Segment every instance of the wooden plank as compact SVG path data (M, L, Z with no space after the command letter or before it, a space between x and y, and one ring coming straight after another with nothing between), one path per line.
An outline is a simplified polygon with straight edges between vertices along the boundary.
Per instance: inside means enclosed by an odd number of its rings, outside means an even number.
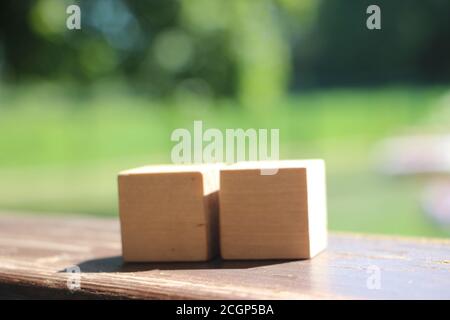
M405 299L410 298L437 298L450 299L450 240L441 239L415 239L344 234L331 234L327 250L311 260L293 261L225 261L216 260L211 262L124 264L121 257L120 230L118 220L83 217L72 217L16 216L0 214L0 296L14 298L22 297L41 298L85 298L224 299L244 299L365 298ZM67 286L67 281L71 275L64 270L74 265L80 266L80 290L70 291ZM380 289L369 289L367 282L373 274L367 274L367 270L380 270Z

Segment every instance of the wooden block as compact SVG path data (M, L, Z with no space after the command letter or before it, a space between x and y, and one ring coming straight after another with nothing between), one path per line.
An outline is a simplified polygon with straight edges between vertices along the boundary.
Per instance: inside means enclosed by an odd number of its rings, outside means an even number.
M294 161L258 162L243 162L223 168L220 175L220 212L219 216L220 226L220 242L221 254L224 259L296 259L311 258L327 247L327 228L325 166L322 160ZM268 170L279 170L273 175L261 175L261 169Z
M214 257L217 252L217 230L219 171L213 166L184 166L168 165L166 166L148 166L121 172L118 177L119 191L119 206L121 227L123 259L130 262L165 261L204 261Z

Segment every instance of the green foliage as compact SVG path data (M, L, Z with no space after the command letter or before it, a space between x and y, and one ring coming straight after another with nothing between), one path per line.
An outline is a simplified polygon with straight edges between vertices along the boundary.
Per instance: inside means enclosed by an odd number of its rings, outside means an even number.
M439 236L445 234L423 217L417 200L422 184L415 179L397 180L381 176L375 171L372 157L373 147L382 138L397 133L403 126L419 124L425 116L438 107L444 89L405 88L368 90L326 90L287 98L274 113L262 113L238 108L229 100L188 104L184 101L167 103L132 94L121 86L109 84L84 93L75 87L62 90L51 85L9 90L5 88L0 95L0 203L2 209L31 210L50 212L82 212L100 215L117 215L116 175L118 171L150 163L170 163L170 151L174 144L170 139L171 131L179 127L192 129L194 120L203 119L205 127L230 128L280 128L280 150L282 158L325 158L327 165L330 227L335 230Z
M440 235L444 234L424 219L416 202L421 185L418 181L389 179L375 173L371 159L373 145L382 138L395 134L405 126L418 124L429 111L438 108L444 89L400 85L446 83L450 82L450 2L443 0L377 1L382 11L382 30L370 31L365 27L367 0L158 0L148 1L126 0L78 0L82 13L82 30L70 31L65 27L65 7L74 1L40 0L23 0L0 2L0 208L116 215L116 174L119 170L148 163L168 162L171 148L170 133L177 127L191 128L193 120L203 120L205 126L220 128L280 128L282 158L324 158L328 165L330 222L331 229L423 235ZM448 130L448 110L444 109L433 122ZM323 87L343 87L348 89L327 89Z
M448 16L450 2L441 0L377 1L381 8L382 30L371 31L366 28L366 7L373 2L356 0L305 1L277 0L244 1L238 0L155 0L151 1L119 0L78 0L82 13L82 30L70 31L65 28L65 7L70 2L50 0L25 0L20 2L6 1L0 3L0 65L4 65L2 75L6 80L49 79L62 79L87 85L106 78L124 79L139 92L156 96L191 95L211 97L234 97L243 105L251 109L275 108L289 88L299 89L325 86L366 85L394 83L450 82L450 20Z

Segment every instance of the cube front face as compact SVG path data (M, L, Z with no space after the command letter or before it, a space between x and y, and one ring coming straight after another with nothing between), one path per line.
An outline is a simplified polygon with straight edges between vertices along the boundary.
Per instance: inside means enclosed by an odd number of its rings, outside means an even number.
M213 253L210 234L209 208L205 200L203 186L203 175L199 172L179 172L175 173L145 173L119 176L119 205L121 225L123 256L124 260L129 262L162 261L201 261L208 260Z
M225 170L221 172L220 181L220 234L221 254L224 259L294 259L310 257L309 244L307 185L306 168L280 168L275 175L261 175L260 170L252 169Z

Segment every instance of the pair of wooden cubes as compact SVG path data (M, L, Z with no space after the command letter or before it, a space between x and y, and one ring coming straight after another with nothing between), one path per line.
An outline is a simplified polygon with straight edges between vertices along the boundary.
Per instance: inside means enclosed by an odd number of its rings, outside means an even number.
M231 165L222 165L150 166L124 171L119 174L119 206L121 226L123 255L124 260L130 262L169 261L203 261L211 259L219 253L223 259L299 259L310 258L326 248L327 242L327 229L325 167L322 160L258 162L244 162Z

